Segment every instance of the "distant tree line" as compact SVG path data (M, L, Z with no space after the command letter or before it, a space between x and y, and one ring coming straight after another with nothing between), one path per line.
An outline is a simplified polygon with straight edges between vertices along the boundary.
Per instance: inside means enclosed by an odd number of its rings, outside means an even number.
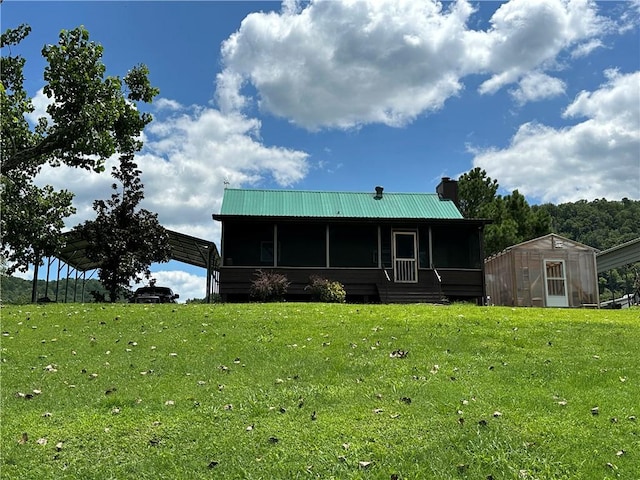
M63 303L79 302L92 303L108 297L108 292L98 279L89 279L84 282L84 297L83 294L83 283L81 279L69 278L61 278L59 281L51 279L48 283L44 280L37 280L37 296L39 301L47 301ZM32 292L32 281L16 277L0 275L0 302L4 304L26 304L31 302Z
M589 202L583 200L576 202L557 205L547 204L540 206L552 219L552 228L555 233L576 240L600 250L604 250L640 237L640 202L624 198L620 201L611 201L604 199L599 199Z

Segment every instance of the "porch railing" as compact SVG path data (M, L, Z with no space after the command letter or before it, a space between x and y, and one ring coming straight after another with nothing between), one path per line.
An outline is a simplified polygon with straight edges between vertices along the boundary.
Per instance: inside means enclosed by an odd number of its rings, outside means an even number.
M417 282L417 278L416 259L395 259L395 282L404 283L413 283Z

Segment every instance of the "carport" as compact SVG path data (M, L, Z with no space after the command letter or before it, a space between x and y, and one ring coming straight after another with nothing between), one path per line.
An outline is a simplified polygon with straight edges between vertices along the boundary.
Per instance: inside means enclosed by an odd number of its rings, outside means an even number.
M219 291L219 273L220 257L215 243L202 239L167 229L171 251L171 259L205 269L207 273L206 290L205 295L206 301L210 302L213 295ZM86 252L88 245L87 241L77 236L74 231L64 233L65 245L56 256L48 259L45 263L47 270L45 292L43 298L49 298L48 286L51 268L57 259L57 267L55 301L58 301L58 289L61 271L66 267L66 278L75 273L74 302L77 298L78 279L82 281L80 296L80 301L85 302L85 293L84 289L86 280L91 278L100 265L87 257ZM36 281L38 274L38 266L36 265L34 274L33 295L33 301L37 299ZM67 298L67 292L65 291L62 298ZM68 290L68 281L65 286Z
M596 256L597 272L602 273L617 268L633 264L640 261L640 237L616 246L600 252ZM633 293L628 293L620 299L616 299L606 302L609 306L638 304L640 297L640 288L637 283ZM636 269L636 283L638 272Z
M597 272L600 273L616 268L631 264L636 262L640 262L640 237L637 238L600 252L596 254Z

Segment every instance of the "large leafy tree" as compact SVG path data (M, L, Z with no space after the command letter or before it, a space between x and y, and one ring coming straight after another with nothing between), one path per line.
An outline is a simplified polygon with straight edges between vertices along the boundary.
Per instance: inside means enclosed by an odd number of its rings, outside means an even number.
M23 70L26 59L11 52L31 31L27 24L1 33L0 45L3 50L0 68L0 117L1 193L2 211L0 226L2 234L2 253L9 262L8 274L18 269L25 271L29 264L39 265L43 257L55 254L59 246L64 219L73 213L72 193L34 185L33 179L45 164L56 166L62 164L100 172L104 170L105 160L115 154L132 155L143 146L138 139L145 125L151 121L151 115L138 111L136 102L150 102L159 91L150 85L147 68L143 65L136 66L122 78L105 75L106 68L102 61L103 46L89 40L89 32L82 27L61 32L57 44L44 46L42 54L46 61L43 92L51 101L47 108L48 117L41 117L36 125L31 125L26 118L34 109L31 99L25 89Z
M490 255L498 252L509 246L547 234L551 231L551 222L550 217L546 210L530 207L524 196L515 189L511 194L504 196L498 194L499 185L497 181L488 176L485 170L477 167L460 176L458 181L460 205L461 212L465 218L486 218L493 221L485 229L485 254Z
M113 192L109 200L96 200L93 205L97 215L97 219L85 223L76 229L80 235L88 241L87 257L101 265L98 274L101 281L109 293L111 302L115 302L129 285L130 280L141 281L143 274L146 278L150 277L149 267L151 263L169 261L170 251L167 232L159 223L156 215L146 210L137 208L144 195L139 171L132 155L125 155L120 158L119 166L113 167L112 176L119 182L112 185Z

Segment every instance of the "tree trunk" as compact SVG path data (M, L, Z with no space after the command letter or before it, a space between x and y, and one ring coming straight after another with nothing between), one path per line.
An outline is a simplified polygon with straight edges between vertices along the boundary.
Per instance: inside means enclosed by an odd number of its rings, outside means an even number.
M39 265L39 256L36 256L36 261L34 265L34 272L32 284L32 303L37 303L37 281Z

